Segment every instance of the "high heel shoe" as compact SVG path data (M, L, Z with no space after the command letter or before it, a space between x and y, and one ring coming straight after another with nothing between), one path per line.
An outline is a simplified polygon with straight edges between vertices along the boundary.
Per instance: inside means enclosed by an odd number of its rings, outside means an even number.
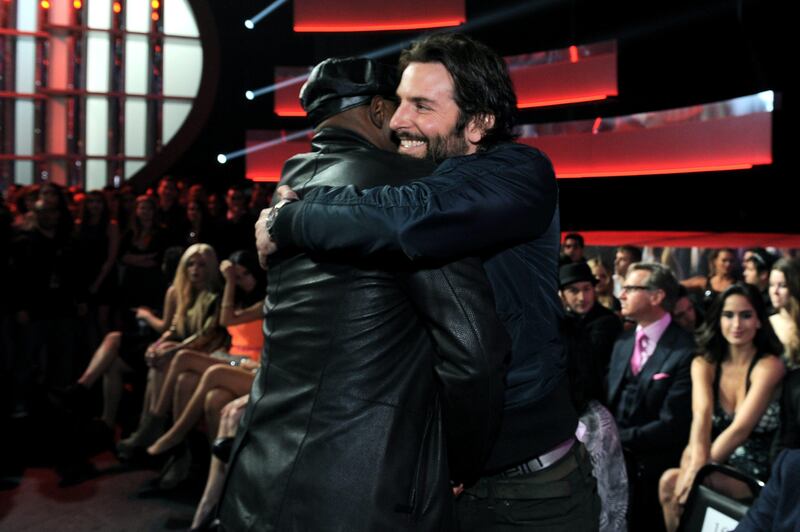
M166 425L166 421L165 417L148 414L143 417L137 430L127 438L118 442L116 447L118 459L125 461L133 459L138 454L143 454L144 449L153 443L163 434Z

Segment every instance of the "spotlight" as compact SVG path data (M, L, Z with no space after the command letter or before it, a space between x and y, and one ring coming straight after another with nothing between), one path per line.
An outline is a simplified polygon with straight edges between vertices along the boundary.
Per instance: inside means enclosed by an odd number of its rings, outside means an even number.
M43 0L40 2L40 6L44 9L49 9L51 6L50 2L47 0Z
M220 164L225 164L227 161L227 157L223 154L218 154L217 158L217 162Z
M286 0L276 0L273 2L252 18L245 21L245 27L249 29L253 29L256 24L272 12L288 1Z
M254 100L255 96L253 91L248 90L245 94L246 99L250 100Z
M74 0L73 3L73 5L74 9L78 10L82 8L82 0Z
M114 2L112 6L112 9L115 14L117 14L121 13L122 9L122 6L120 2Z

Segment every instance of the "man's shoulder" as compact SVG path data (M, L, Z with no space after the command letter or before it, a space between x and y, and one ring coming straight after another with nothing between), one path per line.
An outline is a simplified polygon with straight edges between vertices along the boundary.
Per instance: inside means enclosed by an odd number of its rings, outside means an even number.
M669 342L671 346L677 349L683 349L694 350L695 346L694 336L676 323L673 320L666 329L662 337L662 341Z
M556 180L551 162L544 153L533 147L519 143L509 142L499 144L485 150L469 155L450 158L443 162L436 171L437 174L445 174L449 172L457 171L482 177L486 176L485 171L490 171L492 175L529 178L534 177Z

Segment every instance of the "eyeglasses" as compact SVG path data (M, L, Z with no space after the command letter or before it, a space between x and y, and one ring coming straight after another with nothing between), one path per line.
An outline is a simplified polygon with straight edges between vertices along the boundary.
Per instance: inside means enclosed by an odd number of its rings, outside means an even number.
M653 290L653 287L641 285L624 285L621 287L621 291L631 292L641 290Z

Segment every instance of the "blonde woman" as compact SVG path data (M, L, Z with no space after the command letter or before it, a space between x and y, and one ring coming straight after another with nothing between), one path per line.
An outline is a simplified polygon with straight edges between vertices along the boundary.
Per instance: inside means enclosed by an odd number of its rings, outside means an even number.
M148 372L143 411L138 429L128 438L119 442L117 449L121 458L130 458L137 449L143 448L155 441L163 431L163 421L151 415L160 392L169 363L176 352L187 348L212 351L223 344L226 337L224 329L219 326L219 311L220 284L217 258L213 248L206 244L194 244L185 251L180 260L173 284L176 301L175 316L170 326L157 341L150 345L145 354Z
M621 309L620 301L613 295L614 285L612 275L612 271L608 265L600 257L589 258L587 262L591 269L592 273L597 280L595 287L596 301L608 309L620 315Z

